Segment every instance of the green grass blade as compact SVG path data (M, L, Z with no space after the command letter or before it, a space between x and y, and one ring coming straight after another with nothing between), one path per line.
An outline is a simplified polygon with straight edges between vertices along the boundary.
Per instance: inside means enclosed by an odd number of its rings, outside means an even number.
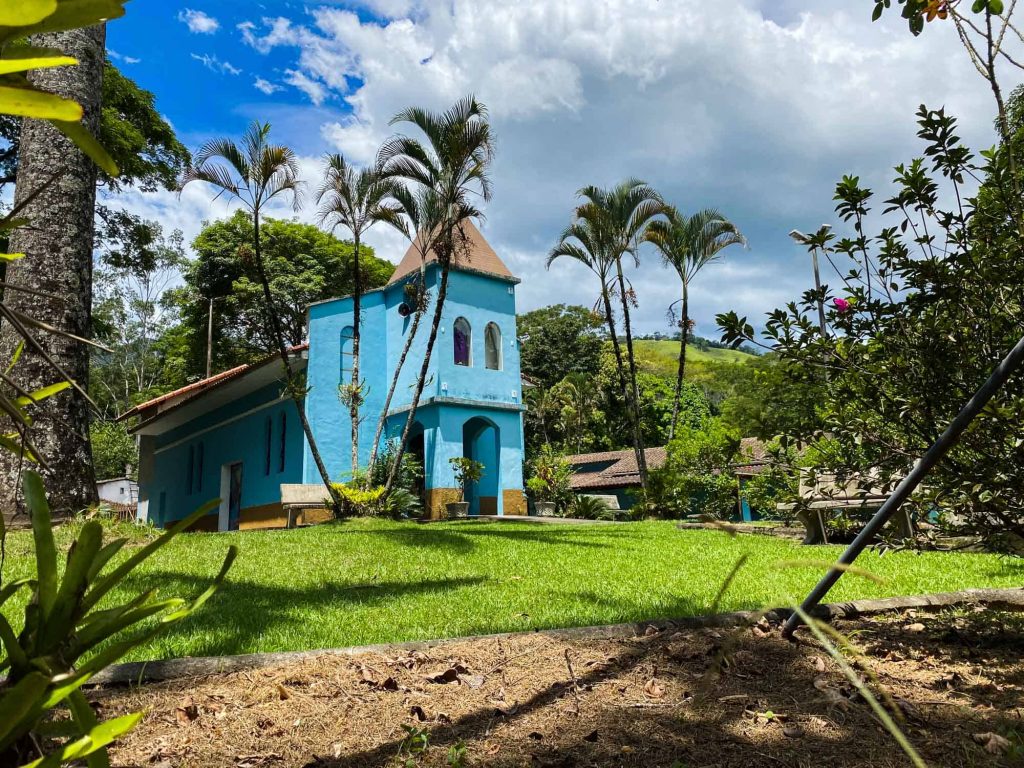
M65 571L51 611L44 618L36 650L41 654L47 654L55 650L63 640L71 635L79 615L80 601L88 586L87 576L102 543L102 527L98 521L89 521L82 528L77 540L73 542L69 551Z
M30 513L36 554L37 574L37 588L38 602L43 616L48 615L53 607L57 591L57 578L56 549L52 531L51 514L40 475L33 471L25 471L23 483L25 501Z
M125 537L110 542L99 551L94 559L88 574L88 581L92 583L112 557L117 554L127 541Z
M218 508L220 503L220 499L215 499L205 504L188 516L177 522L161 536L144 547L104 578L96 583L86 596L83 602L83 610L87 611L98 603L101 598L115 586L129 573L136 567L165 545L179 533L186 529L202 517Z
M91 735L99 724L91 707L80 689L76 689L69 694L67 702L73 718L78 725L82 734L89 735L95 743L95 738ZM91 768L110 768L110 761L105 749L99 749L86 757L87 765Z
M50 678L38 672L32 672L7 690L0 699L0 754L4 751L9 744L12 736L17 734L19 725L39 706L40 699L50 683Z

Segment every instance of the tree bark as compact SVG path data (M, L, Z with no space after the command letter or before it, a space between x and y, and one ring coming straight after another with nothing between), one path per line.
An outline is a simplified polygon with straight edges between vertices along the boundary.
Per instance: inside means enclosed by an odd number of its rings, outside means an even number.
M685 374L686 354L689 328L688 307L688 286L684 279L683 285L681 335L677 373L674 396L673 410L669 433L669 442L674 438L678 422L680 408L681 392Z
M620 258L616 260L617 277L622 305L628 364L628 377L629 389L626 406L632 408L634 416L634 439L638 472L642 489L647 490L647 470L645 449L642 432L642 422L640 410L640 402L634 353L632 340L631 325L625 281Z
M31 223L12 233L11 251L25 253L27 257L8 266L7 282L59 295L60 301L16 291L6 291L7 305L80 337L91 335L92 267L97 167L67 139L46 121L25 119L22 126L15 198L17 204L48 183L56 172L61 175L28 205L23 214ZM32 408L32 439L50 466L44 475L54 517L72 514L97 500L89 436L90 407L85 397L71 388ZM99 131L105 51L105 26L99 25L91 28L33 36L32 45L58 49L80 61L78 65L33 71L29 77L36 86L80 102L84 110L83 124L96 136ZM83 390L88 387L89 353L84 344L40 331L33 331L40 344ZM12 374L23 388L30 391L56 382L60 377L35 350L27 346ZM20 473L24 465L19 457L5 451L0 453L3 486L0 490L0 505L5 513L15 513L20 505ZM0 333L0 364L6 366L22 338L6 323Z
M633 441L639 467L642 454L642 443L639 438L640 427L630 402L629 386L616 331L611 300L606 283L602 282L602 298L605 311L605 317L609 332L615 358L620 387L626 400L626 407L627 417L632 433ZM643 475L643 486L646 490L646 476Z
M394 487L397 479L419 403L425 385L433 350L442 316L447 290L450 267L446 264L441 267L441 274L432 325L428 339L424 357L413 398L406 420L396 455L386 485L386 490L389 494ZM449 253L454 251L450 248Z
M261 253L260 230L260 211L257 207L253 212L254 234L254 258L266 305L266 310L283 368L289 393L296 407L297 414L316 466L337 513L340 507L337 495L331 483L328 472L320 454L304 408L304 395L299 390L298 384L292 371L279 317L274 307L271 291Z
M354 249L353 264L354 270L353 327L353 359L351 380L350 405L351 435L351 454L352 476L354 480L358 468L358 445L359 409L361 393L359 387L360 326L361 316L361 282L359 258L360 254L360 239L358 233L354 233Z

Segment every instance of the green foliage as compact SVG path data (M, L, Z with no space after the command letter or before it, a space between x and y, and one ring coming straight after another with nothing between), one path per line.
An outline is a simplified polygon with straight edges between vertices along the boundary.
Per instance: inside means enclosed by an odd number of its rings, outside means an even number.
M600 367L600 360L604 342L601 332L603 321L594 311L581 306L556 304L531 311L517 316L517 333L520 339L520 362L522 372L541 388L552 388L570 374L595 375Z
M277 346L266 323L263 296L252 247L254 233L251 216L239 210L232 217L206 224L192 244L197 257L184 272L184 287L170 291L167 300L180 315L181 328L175 332L184 342L175 347L184 358L181 362L187 376L202 375L205 364L209 298L214 298L213 350L214 370L221 370L251 361ZM268 218L261 221L261 248L273 299L287 345L296 345L303 342L307 306L317 301L353 293L353 245L307 224ZM395 266L374 256L371 248L363 244L360 253L360 269L365 290L380 287L388 281Z
M454 457L448 460L453 470L455 480L460 490L460 500L464 501L467 487L472 483L476 483L481 479L484 468L483 464L477 461L464 457Z
M124 476L127 466L138 467L136 439L128 433L126 425L122 422L104 421L95 420L90 426L90 437L93 465L98 479L120 477Z
M793 447L783 447L779 441L774 441L766 446L768 464L743 485L743 495L754 514L761 518L772 519L780 517L776 505L795 502L798 495L799 477L798 458Z
M80 689L93 675L200 608L221 584L238 551L231 545L218 574L208 588L189 602L179 598L157 599L155 589L140 594L124 603L111 606L104 598L152 555L206 513L218 502L211 502L126 558L117 558L127 539L103 540L103 525L94 519L82 525L68 552L66 565L60 573L49 509L39 475L26 471L23 490L32 521L36 577L9 581L0 592L0 639L4 652L0 667L6 674L0 688L0 761L16 764L33 757L47 757L46 765L56 765L90 755L90 765L107 765L105 746L135 725L142 716L137 714L100 723ZM71 714L63 743L52 746L39 729L46 714L58 707L67 708ZM21 631L16 635L7 606L20 590L30 590L33 596L25 608ZM37 753L42 744L46 753Z
M745 365L731 368L729 390L719 406L722 419L746 437L756 437L767 440L783 434L812 434L822 427L820 408L825 392L822 373L819 368L802 366L780 358L773 352L753 359Z
M571 487L572 472L569 463L550 446L545 446L529 465L529 477L526 483L527 489L533 496L535 500L555 503L557 512L564 512L572 502L573 498Z
M580 519L599 520L616 520L616 511L611 509L602 499L588 495L577 495L573 501L567 512L567 516Z
M667 447L667 459L661 467L651 470L647 492L641 498L642 509L651 514L673 518L701 515L714 519L727 519L737 513L737 482L731 467L739 456L740 437L718 419L711 419L700 427L684 426L678 429L676 437Z
M948 18L951 10L947 5L946 0L896 0L896 5L901 8L901 17L907 21L909 31L915 36L922 33L926 22L943 21ZM1004 12L1004 5L1003 0L974 0L971 4L971 12L975 14L982 14L998 16ZM885 11L892 7L892 0L874 0L872 15L872 21L877 21Z
M408 491L414 491L421 486L424 475L424 469L422 463L418 457L409 453L404 453L402 459L402 463L399 471L396 476L395 489L404 489ZM385 485L397 458L398 450L398 443L396 439L388 440L374 465L368 481L371 486L381 486Z
M955 121L942 110L918 109L918 135L924 144L924 157L896 167L895 189L881 207L897 223L872 235L866 230L875 195L850 174L835 186L836 211L850 229L845 236L830 236L823 245L831 258L848 268L838 292L826 285L820 297L813 290L769 315L764 338L791 366L820 370L827 360L827 378L822 374L821 427L834 437L835 449L821 456L820 470L849 476L876 477L881 489L902 478L1020 338L1022 307L1019 285L1024 282L1022 207L1011 171L1011 151L1018 167L1024 158L1024 134L1020 128L1024 102L1018 92L1010 103L1012 144L984 154L980 163L959 140ZM1024 445L1020 437L1024 420L1024 377L1018 373L1008 382L953 449L933 471L912 502L956 514L945 517L959 532L986 535L995 543L1001 533L1024 537ZM752 339L745 320L732 314L719 318L729 340ZM815 319L819 297L827 302L827 334L822 338ZM984 180L976 198L969 198L961 187L969 175ZM796 427L788 436L808 443L819 433Z
M386 494L386 489L382 486L378 486L366 488L361 478L356 478L348 483L333 483L332 486L337 497L340 501L341 516L346 517L376 516L383 513ZM329 507L333 506L333 502L330 498L325 501L325 506Z

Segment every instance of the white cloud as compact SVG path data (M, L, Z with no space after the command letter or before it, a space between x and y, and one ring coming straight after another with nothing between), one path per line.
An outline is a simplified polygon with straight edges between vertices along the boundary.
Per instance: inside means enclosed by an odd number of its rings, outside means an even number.
M959 134L976 148L993 143L991 98L967 62L949 25L933 24L921 38L912 38L896 13L873 25L862 0L836 0L827 4L750 0L711 4L697 0L459 0L432 4L401 0L355 0L378 16L365 22L350 9L319 6L304 16L263 18L238 25L243 43L260 52L294 57L282 81L305 92L314 106L342 104L343 112L318 116L324 149L340 150L355 162L369 162L390 131L389 120L398 110L413 104L437 110L472 92L490 107L499 149L493 171L495 198L487 209L486 236L524 281L518 295L524 310L557 300L592 304L598 290L593 279L577 265L557 264L546 272L543 260L571 214L577 188L590 183L610 185L632 174L648 180L685 211L714 204L735 220L751 241L751 250L732 249L698 278L691 301L700 334L713 335L713 314L734 308L759 320L762 312L796 295L811 282L806 256L789 241L786 232L834 220L831 189L843 173L852 171L884 198L892 179L891 166L921 153L913 115L918 104L942 105L962 119ZM640 300L640 331L666 329L665 308L678 297L678 281L647 252L641 269L630 272ZM381 254L396 260L405 248L392 235L378 234Z
M108 49L107 54L109 58L115 61L123 62L130 65L140 63L142 59L120 54L117 50Z
M220 25L217 19L200 10L188 9L187 8L179 12L177 19L186 24L191 32L195 34L212 34L216 32Z
M304 72L299 70L286 69L284 81L306 94L314 105L320 106L328 96L327 88L320 82L310 77Z
M271 95L274 93L283 89L283 87L277 84L271 82L261 77L256 77L253 83L254 87L267 95Z
M217 56L210 54L201 54L192 53L190 57L202 63L207 68L214 72L228 74L236 76L242 73L243 70L234 66L230 62L220 60Z

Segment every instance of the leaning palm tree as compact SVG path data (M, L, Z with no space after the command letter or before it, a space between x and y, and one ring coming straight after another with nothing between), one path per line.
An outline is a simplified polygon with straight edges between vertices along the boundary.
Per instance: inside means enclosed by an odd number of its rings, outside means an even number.
M674 208L669 208L666 219L651 222L647 228L644 239L657 247L666 265L672 266L677 272L682 283L680 326L681 333L672 417L668 438L673 439L678 422L682 389L685 372L687 342L690 329L689 307L689 290L691 282L704 267L720 258L723 250L732 245L746 245L746 240L735 225L716 209L711 208L700 211L688 217Z
M494 148L486 107L470 95L439 115L420 108L410 108L393 117L392 124L408 122L420 130L426 141L402 135L391 138L381 149L378 160L382 171L388 177L404 181L414 190L430 193L431 204L439 213L433 245L440 272L432 323L419 376L386 487L390 490L396 480L429 371L429 366L445 303L450 268L467 243L464 223L484 217L473 201L477 196L486 201L491 197L491 184L489 174Z
M229 139L215 139L204 145L194 158L194 164L186 170L179 186L179 196L185 186L193 182L204 182L218 189L216 196L227 195L240 201L251 214L254 228L253 259L262 289L268 323L282 363L289 393L293 398L304 433L320 475L332 501L337 507L338 499L319 451L305 412L303 386L292 371L280 318L274 303L261 251L260 223L263 210L274 198L290 194L295 211L301 207L301 182L298 178L298 164L294 152L288 147L269 144L270 124L253 122L244 134L240 145Z
M628 380L617 333L612 297L615 289L612 273L615 265L613 238L606 218L598 214L598 210L590 210L588 218L580 217L577 208L577 219L564 230L557 244L548 255L547 264L549 270L555 259L570 258L584 265L598 277L600 288L600 302L604 315L615 360L620 391L626 403L626 413L643 485L646 485L646 466L637 404L633 400L631 387Z
M361 295L363 288L360 266L360 252L362 237L375 223L384 222L401 227L401 207L394 197L396 185L393 180L382 176L376 168L357 169L347 163L341 154L329 154L326 158L325 178L317 194L319 223L334 229L340 225L351 233L353 241L353 322L351 379L349 383L342 382L339 392L344 403L348 406L351 424L351 470L354 478L358 470L359 410L364 397L359 372L361 329Z

